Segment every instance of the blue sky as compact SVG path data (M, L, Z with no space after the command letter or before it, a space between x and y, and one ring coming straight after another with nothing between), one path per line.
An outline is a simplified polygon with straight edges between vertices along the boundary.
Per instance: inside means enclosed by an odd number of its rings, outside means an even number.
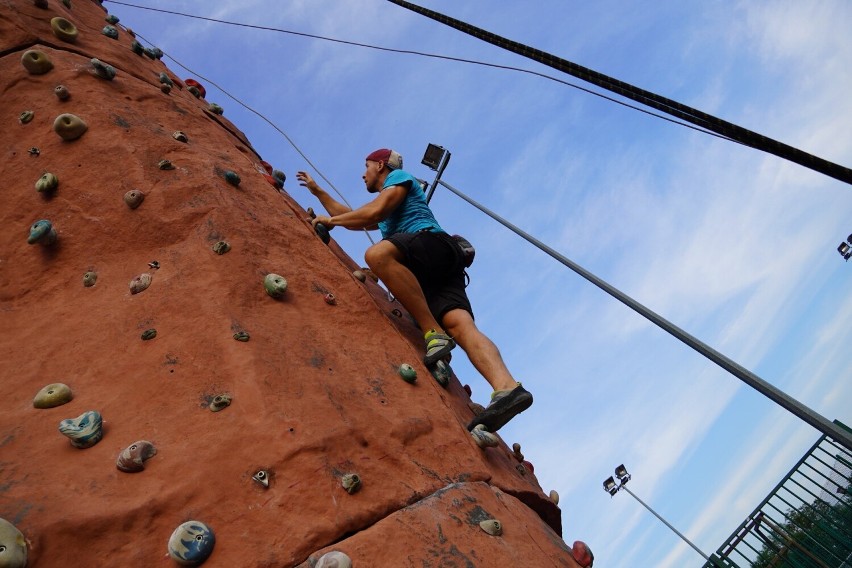
M852 230L852 187L778 158L672 124L540 77L455 62L391 53L165 15L104 2L112 14L184 64L222 86L282 128L355 206L368 200L361 178L364 155L379 146L397 149L414 175L431 180L434 174L419 164L427 142L443 145L454 154L443 179L829 419L852 423L850 267L834 249ZM628 495L607 496L600 484L622 462L632 473L631 489L707 553L714 551L818 437L819 433L445 190L439 190L431 204L445 229L468 236L478 250L469 291L479 325L498 344L511 370L537 398L533 407L500 431L507 443L520 442L545 491L560 492L565 541L586 540L601 567L699 567L703 560ZM544 0L538 3L422 0L423 5L679 101L843 165L852 166L852 35L852 5L848 1L654 2ZM523 67L576 83L583 83L380 0L136 0L141 5L379 45ZM265 159L288 175L286 189L304 206L319 206L294 177L307 164L278 133L207 83L208 101L219 103ZM458 353L452 366L480 403L487 401L488 386ZM333 236L360 262L369 243L364 234L335 229ZM183 78L192 76L166 58L165 62Z

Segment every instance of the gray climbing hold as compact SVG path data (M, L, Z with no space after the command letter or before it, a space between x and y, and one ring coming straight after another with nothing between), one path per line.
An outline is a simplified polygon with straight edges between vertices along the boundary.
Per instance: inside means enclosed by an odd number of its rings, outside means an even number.
M224 172L224 177L227 182L231 185L236 187L240 185L241 180L240 176L236 173L229 170Z
M58 178L54 173L46 172L35 182L35 188L38 192L45 193L51 193L57 189L59 182Z
M480 448L495 447L499 445L499 438L494 434L488 431L485 426L480 424L475 427L470 433L475 442Z
M34 5L39 8L44 9L48 9L49 5L47 0L34 0Z
M66 141L72 141L78 139L87 131L88 127L86 123L79 117L73 114L65 113L60 115L55 119L53 127L56 134Z
M417 374L415 369L409 364L404 363L399 366L398 372L400 376L408 383L413 384L416 382Z
M144 341L148 341L153 339L156 338L157 334L157 330L153 328L152 328L145 330L141 335L141 339Z
M552 489L549 493L549 498L554 504L558 505L559 501L559 495L557 491Z
M118 17L114 15L110 14L105 19L105 20L108 24L113 25L117 24L120 21Z
M268 295L276 299L282 298L285 294L287 287L287 282L284 277L270 272L264 279L264 287Z
M249 332L242 331L235 333L233 336L234 339L241 342L247 342L250 340L250 336Z
M175 167L170 160L164 159L158 163L158 168L161 170L171 170L175 169Z
M173 138L178 141L181 142L186 143L188 142L188 138L186 134L184 132L180 131L175 131L173 134Z
M433 377L442 387L446 388L449 384L449 379L451 375L451 370L449 365L442 360L439 360L429 369Z
M57 238L57 233L49 220L44 219L36 221L30 228L30 231L27 243L32 244L38 243L47 246L53 245Z
M348 473L343 476L341 482L343 487L349 494L353 494L357 492L361 487L362 483L360 477L355 473Z
M35 75L39 75L44 74L53 69L53 64L47 54L39 50L27 50L22 56L21 63L29 73Z
M70 91L66 86L62 85L57 85L54 89L54 93L60 101L67 101L70 97Z
M19 122L22 124L26 124L32 121L34 117L34 111L30 110L26 110L21 112L19 116Z
M199 521L192 520L184 523L177 527L170 537L168 544L168 555L179 564L186 566L196 566L202 564L212 553L215 543L215 537L213 532L206 524Z
M174 87L174 83L168 75L168 74L164 72L160 72L159 76L159 80L161 84L164 84L169 86L170 87Z
M487 519L489 520L484 520L479 523L481 529L488 534L492 536L499 536L503 534L502 526L499 520L493 519Z
M201 96L201 92L197 87L193 86L187 86L187 91L192 94L195 98L200 98Z
M329 305L336 305L337 303L335 296L331 293L327 293L324 297L324 301Z
M210 103L207 110L212 113L218 115L223 115L224 111L222 107L219 105L215 103Z
M229 244L225 241L218 241L212 246L212 250L218 255L222 255L228 252L231 248Z
M129 285L131 294L137 294L147 289L150 285L152 281L153 276L149 273L142 273L134 278Z
M520 464L524 461L524 456L521 452L521 448L520 444L516 442L512 444L513 456Z
M88 448L95 445L101 440L103 435L102 422L102 418L99 412L91 410L85 412L76 418L70 419L66 419L60 422L59 427L60 432L71 440L72 445L78 448Z
M135 189L130 191L125 194L123 199L130 209L136 209L143 203L145 196L141 190Z
M43 409L52 408L63 405L69 402L73 399L73 394L70 388L66 384L60 383L53 383L45 386L37 393L33 400L33 404L34 408Z
M223 393L214 397L209 404L209 407L212 412L218 412L229 406L232 402L232 396L227 393Z
M28 151L29 155L36 157L40 155L40 149L37 147L30 147Z
M27 553L28 553L26 540L22 533L10 522L4 519L0 518L0 565L4 568L25 568L27 564Z
M320 238L324 244L329 244L330 238L329 229L324 225L318 222L314 227L316 233Z
M145 440L141 440L135 442L123 450L116 459L116 467L123 472L132 473L139 472L144 470L144 462L154 456L157 452L156 447L150 442Z
M112 25L105 25L102 30L102 34L112 39L118 39L119 34L117 28Z
M93 271L87 271L83 276L83 283L84 287L92 287L96 284L97 278L97 273Z
M103 62L96 58L91 58L91 63L97 76L106 80L111 80L115 78L116 72L115 68L110 65Z
M270 474L265 470L260 469L252 477L252 479L265 488L269 488L269 482Z
M366 282L366 276L363 272L359 270L355 270L352 274L357 279L362 282Z
M134 39L131 44L131 49L135 54L140 55L144 55L145 51L145 49L139 41Z
M314 568L352 568L352 562L348 555L339 551L331 551L321 556Z

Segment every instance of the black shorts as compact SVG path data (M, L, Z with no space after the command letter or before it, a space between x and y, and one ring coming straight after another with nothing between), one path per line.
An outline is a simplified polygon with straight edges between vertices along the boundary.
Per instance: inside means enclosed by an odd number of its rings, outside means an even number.
M436 320L441 324L444 315L450 310L460 308L473 315L471 306L465 291L465 278L463 253L453 237L443 232L435 233L427 231L414 233L398 233L386 238L404 254L404 263L414 274L421 286L429 308Z

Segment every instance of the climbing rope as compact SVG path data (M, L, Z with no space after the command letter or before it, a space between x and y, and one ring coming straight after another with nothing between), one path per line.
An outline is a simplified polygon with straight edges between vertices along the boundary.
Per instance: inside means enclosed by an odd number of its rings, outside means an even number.
M461 21L403 0L387 0L393 3L499 47L526 57L633 100L679 118L747 146L770 153L852 185L852 170L726 121L675 101L645 90L545 52L511 40Z
M852 435L848 432L743 367L632 298L543 243L442 180L437 180L439 184L445 187L457 196L498 222L616 299L624 304L705 357L709 359L768 398L848 449L852 451Z

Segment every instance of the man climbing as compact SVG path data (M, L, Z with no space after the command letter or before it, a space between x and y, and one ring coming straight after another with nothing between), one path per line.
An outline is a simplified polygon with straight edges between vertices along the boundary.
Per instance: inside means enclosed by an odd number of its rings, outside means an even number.
M379 194L374 200L354 210L336 201L305 172L297 172L297 178L323 205L330 216L318 216L311 221L315 225L319 223L329 228L339 226L354 230L380 228L383 239L365 252L365 262L416 320L424 334L426 353L423 362L430 367L449 354L456 344L461 346L474 366L493 388L490 405L467 425L469 431L482 424L493 433L533 403L533 397L510 374L495 344L476 327L465 289L463 252L454 238L443 231L426 202L423 188L416 178L402 170L402 157L393 150L379 149L366 156L366 170L363 177L368 192Z

